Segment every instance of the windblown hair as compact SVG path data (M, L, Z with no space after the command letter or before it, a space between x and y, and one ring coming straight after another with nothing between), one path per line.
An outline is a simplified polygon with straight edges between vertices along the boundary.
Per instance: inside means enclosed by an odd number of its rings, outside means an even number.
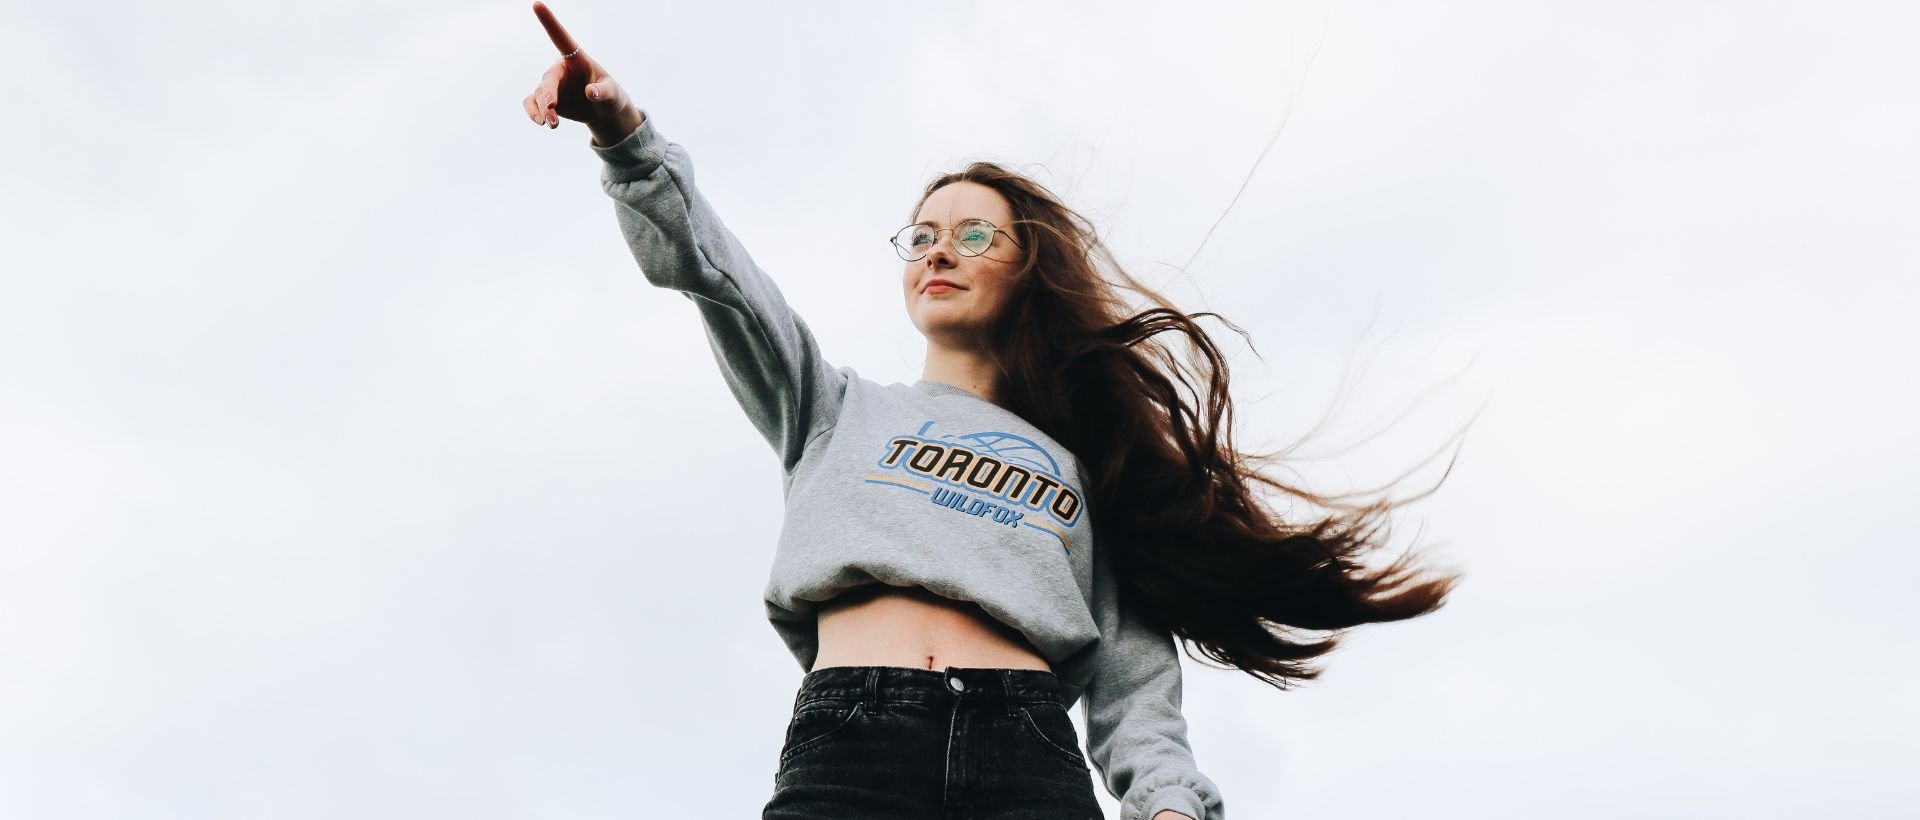
M1024 251L1011 294L984 341L1000 370L999 392L1008 408L1072 451L1086 468L1092 487L1085 489L1089 513L1118 580L1120 599L1151 625L1190 642L1209 658L1241 670L1279 689L1289 689L1322 673L1311 661L1335 649L1342 631L1361 624L1412 619L1440 607L1460 576L1433 574L1417 565L1410 550L1382 568L1363 562L1384 546L1387 512L1433 491L1395 502L1345 503L1352 494L1322 497L1261 472L1293 448L1249 454L1235 448L1227 362L1196 318L1210 315L1246 338L1245 331L1213 312L1186 313L1121 269L1089 221L1037 182L996 162L977 162L928 182L909 219L918 222L920 203L942 186L966 180L993 188L1010 202L1015 224L1005 227ZM1268 503L1261 488L1276 490L1332 511L1310 522L1287 522ZM1190 348L1184 362L1159 335L1182 337ZM1136 311L1122 297L1123 290L1138 293L1154 306Z

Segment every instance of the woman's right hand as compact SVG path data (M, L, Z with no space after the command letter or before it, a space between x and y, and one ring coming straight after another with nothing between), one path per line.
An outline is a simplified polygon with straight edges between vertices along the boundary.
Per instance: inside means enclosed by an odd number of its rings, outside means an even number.
M611 145L623 139L642 123L643 116L621 87L602 67L583 52L544 3L534 2L533 10L562 56L542 76L534 91L523 100L523 107L534 124L557 128L561 117L585 123L593 133L595 142L603 146Z

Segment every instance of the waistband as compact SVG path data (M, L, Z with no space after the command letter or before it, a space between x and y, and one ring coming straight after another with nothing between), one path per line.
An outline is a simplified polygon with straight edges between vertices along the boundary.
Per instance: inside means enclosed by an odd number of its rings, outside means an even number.
M944 670L888 666L836 666L813 670L804 676L795 700L795 710L811 702L823 700L860 700L870 704L884 702L961 703L1050 703L1066 708L1063 685L1054 672L1031 669L958 667L948 666Z

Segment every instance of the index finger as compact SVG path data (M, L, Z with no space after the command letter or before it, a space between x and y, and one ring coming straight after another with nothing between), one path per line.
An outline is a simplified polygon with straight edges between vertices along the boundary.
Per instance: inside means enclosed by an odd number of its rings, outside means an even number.
M541 2L533 2L533 11L539 19L553 43L563 56L571 56L579 51L579 47L545 4Z

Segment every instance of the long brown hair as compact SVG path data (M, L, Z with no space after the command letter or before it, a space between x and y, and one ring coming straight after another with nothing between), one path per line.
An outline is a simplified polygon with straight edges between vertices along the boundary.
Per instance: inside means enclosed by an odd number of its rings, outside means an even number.
M1198 647L1207 656L1284 690L1321 674L1310 661L1334 649L1343 630L1363 624L1409 619L1437 609L1460 578L1418 568L1410 550L1380 569L1363 562L1385 544L1388 511L1427 495L1357 504L1294 487L1261 472L1298 444L1274 452L1246 453L1235 448L1227 362L1196 318L1210 315L1246 338L1246 332L1213 312L1185 313L1120 268L1088 220L1029 177L994 162L977 162L929 181L908 221L917 221L920 203L944 185L967 180L990 187L1009 200L1015 223L1006 227L1025 252L1009 297L984 342L1000 370L999 392L1008 408L1071 450L1088 470L1088 510L1115 570L1122 602L1150 623ZM1264 486L1332 511L1306 523L1284 520L1256 490ZM1170 332L1187 340L1189 352L1184 360L1158 336ZM1154 306L1135 312L1121 292L1136 292Z

